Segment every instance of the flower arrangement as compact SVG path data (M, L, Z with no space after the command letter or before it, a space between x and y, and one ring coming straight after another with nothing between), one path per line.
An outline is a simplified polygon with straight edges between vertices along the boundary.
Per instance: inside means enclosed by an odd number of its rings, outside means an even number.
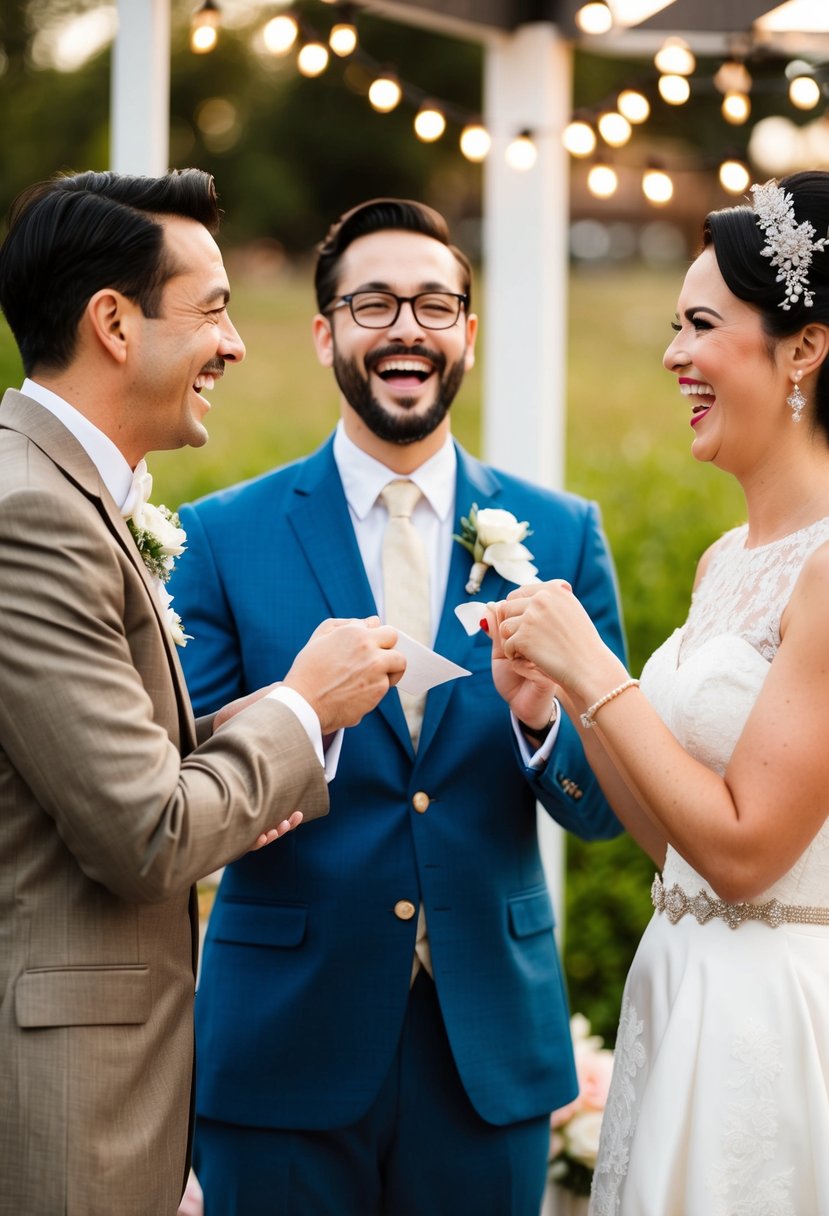
M461 533L452 537L473 555L473 562L466 588L468 594L477 593L488 568L493 567L501 577L520 585L536 580L537 567L531 564L532 553L521 543L531 532L527 521L518 521L515 515L503 509L493 508L478 509L477 503L473 503L467 516L461 518Z
M613 1051L603 1047L603 1038L590 1034L590 1022L580 1013L571 1017L571 1029L579 1088L578 1097L568 1105L554 1112L551 1117L550 1178L557 1185L579 1195L589 1195L598 1151L601 1124L607 1099L613 1064Z
M166 587L174 568L176 558L184 552L186 547L186 532L181 528L179 515L163 505L155 506L148 501L152 488L152 478L143 459L136 467L130 492L122 508L122 514L147 569L155 585L169 633L176 646L184 647L191 636L185 633L180 616L172 607L172 597Z

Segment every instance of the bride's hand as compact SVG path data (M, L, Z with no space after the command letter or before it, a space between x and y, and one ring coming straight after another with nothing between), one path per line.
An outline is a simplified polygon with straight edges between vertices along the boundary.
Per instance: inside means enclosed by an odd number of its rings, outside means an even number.
M596 681L608 659L616 668L618 661L605 645L588 615L565 580L553 580L546 583L519 588L498 605L498 626L504 654L507 659L529 661L577 699L589 698Z

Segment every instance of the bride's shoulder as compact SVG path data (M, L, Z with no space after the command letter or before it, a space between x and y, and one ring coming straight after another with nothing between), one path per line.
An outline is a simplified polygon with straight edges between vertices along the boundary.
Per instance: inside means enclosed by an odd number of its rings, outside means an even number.
M741 525L726 532L708 546L701 556L698 562L693 586L693 590L696 590L709 568L713 559L721 553L743 545L746 531L746 525Z

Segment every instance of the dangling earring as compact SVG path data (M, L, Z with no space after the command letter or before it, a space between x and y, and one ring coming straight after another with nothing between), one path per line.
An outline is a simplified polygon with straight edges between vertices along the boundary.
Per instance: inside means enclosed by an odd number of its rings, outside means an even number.
M802 372L796 372L793 387L791 392L786 399L787 403L792 411L792 418L794 422L800 422L803 411L807 401L800 389L799 382Z

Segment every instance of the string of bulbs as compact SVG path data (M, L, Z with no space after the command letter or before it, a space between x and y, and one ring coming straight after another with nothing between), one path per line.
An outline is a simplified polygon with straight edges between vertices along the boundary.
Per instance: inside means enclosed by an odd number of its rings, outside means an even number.
M321 0L335 9L335 18L325 39L302 17L290 9L269 19L260 30L266 52L282 57L295 51L297 71L309 78L319 77L328 67L331 55L358 62L372 78L367 100L378 113L388 113L404 102L415 108L413 124L416 137L427 144L442 138L450 122L460 127L459 149L470 162L481 163L491 152L492 136L479 117L454 105L428 97L423 90L402 80L396 72L382 67L360 47L353 5L341 0ZM635 127L646 123L653 109L647 94L653 91L652 86L624 87L614 98L575 115L561 135L564 147L575 160L594 159L586 179L590 193L599 200L612 197L618 186L618 175L610 160L613 152L629 143ZM679 107L689 102L697 59L682 37L668 37L654 57L656 94L668 106ZM736 127L746 123L751 113L751 90L756 87L743 57L727 57L713 76L713 87L722 95L721 112L726 122ZM823 95L821 66L794 59L785 68L790 103L799 110L815 109ZM218 43L222 14L217 0L204 0L192 15L190 45L193 53L208 54ZM671 174L661 165L650 161L643 170L640 187L647 201L657 206L669 203L675 190ZM537 161L536 131L522 129L508 143L504 153L507 164L516 171L528 171ZM576 24L587 35L602 35L611 29L614 18L605 0L589 0L575 15ZM746 161L737 155L720 159L718 174L721 185L728 193L743 194L752 178ZM601 142L611 152L598 151Z

